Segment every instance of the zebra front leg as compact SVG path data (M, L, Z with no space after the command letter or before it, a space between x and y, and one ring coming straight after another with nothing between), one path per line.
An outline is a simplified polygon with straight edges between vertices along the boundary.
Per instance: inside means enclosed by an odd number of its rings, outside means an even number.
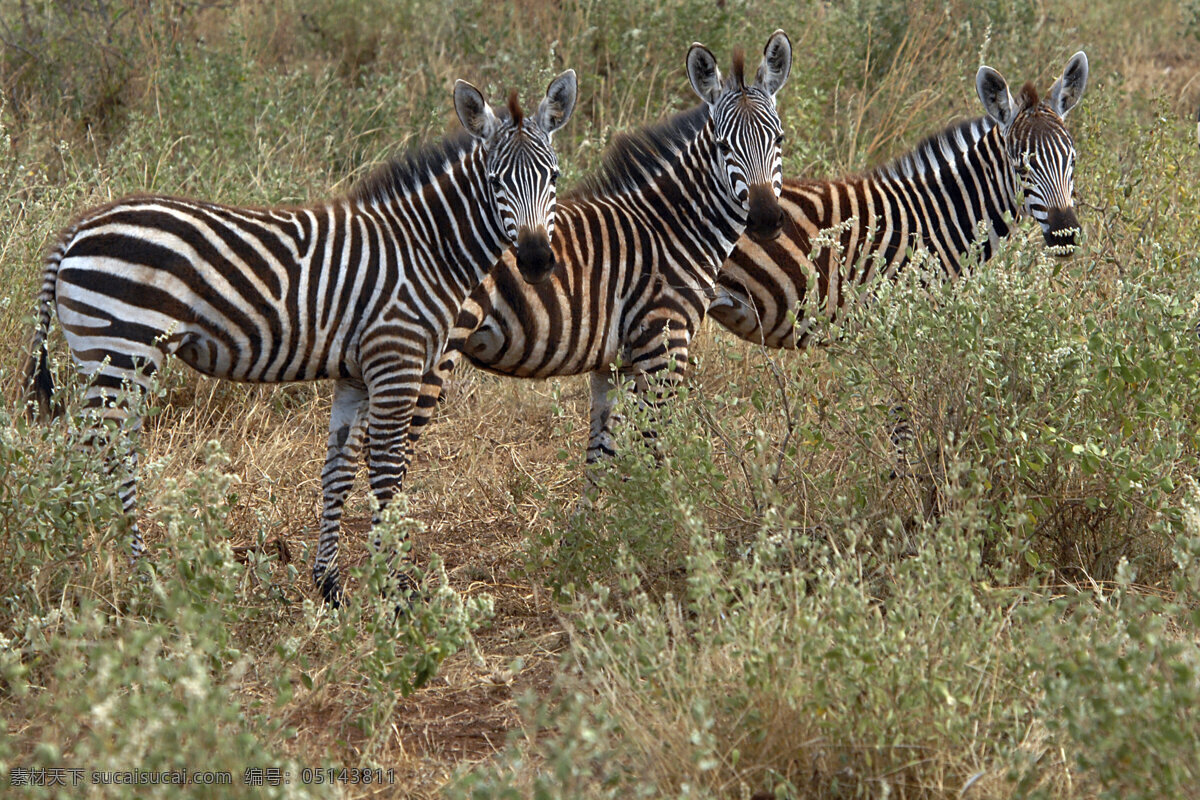
M590 468L603 459L612 458L616 453L612 430L614 419L613 409L615 405L615 391L617 387L613 380L611 371L607 370L590 372L590 428L586 459L586 465Z
M631 368L635 375L635 389L640 406L647 410L649 419L641 430L643 441L652 451L657 459L661 459L658 444L658 421L661 410L673 400L684 377L687 364L690 333L685 325L675 329L667 322L656 342L648 342L644 348L631 350Z
M894 466L889 475L889 480L894 480L912 477L912 467L914 463L910 455L910 449L915 445L915 436L907 406L901 402L889 408L888 413L889 424L888 437L893 449Z
M462 355L460 350L452 343L443 353L435 367L427 371L423 377L408 430L408 444L405 453L404 475L420 437L431 422L447 381Z
M612 370L597 370L590 373L590 425L584 472L584 489L572 513L573 517L586 513L591 507L592 500L598 489L598 471L602 462L612 459L616 454L613 426L621 421L620 415L614 413L617 392L620 388L620 381L614 381Z
M340 574L338 559L340 525L346 496L353 484L362 442L368 396L364 384L342 380L335 384L326 459L322 473L323 507L317 553L313 569L313 579L325 601L334 607L340 606L341 597Z
M396 494L401 491L411 452L409 430L415 409L421 374L419 370L403 369L388 373L386 386L379 388L372 387L369 408L367 443L369 482L378 507L373 517L372 545L377 553L383 549L381 530L382 514ZM387 555L390 580L403 596L410 599L417 591L416 584L403 566L398 552L394 548Z

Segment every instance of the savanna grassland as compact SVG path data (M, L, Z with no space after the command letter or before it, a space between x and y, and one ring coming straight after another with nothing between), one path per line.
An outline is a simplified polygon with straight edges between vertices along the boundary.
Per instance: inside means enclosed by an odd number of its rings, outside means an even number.
M181 787L16 786L37 770L121 771L228 770L233 787L186 786L195 797L277 797L1200 798L1200 165L1194 116L1200 103L1200 6L1195 2L753 2L530 0L512 3L367 0L0 0L0 537L0 783L11 798L177 796ZM205 380L181 365L164 373L143 434L142 524L151 554L130 577L119 508L79 424L26 422L18 397L44 252L77 212L131 192L158 192L252 205L295 204L344 192L383 159L452 129L451 85L462 76L497 98L511 86L530 99L566 66L579 72L580 106L557 140L566 188L594 169L613 134L694 104L683 67L688 44L702 40L726 63L734 45L756 54L775 27L790 33L796 56L781 96L787 175L827 176L862 170L894 156L951 121L981 114L973 79L981 62L1045 90L1079 48L1092 63L1087 93L1067 121L1079 150L1076 185L1085 245L1069 262L1046 256L1036 226L1026 223L996 258L949 287L913 270L831 334L830 346L804 354L763 351L707 325L697 340L690 382L662 421L660 464L635 444L639 409L626 407L621 456L598 475L595 501L581 504L587 381L516 382L463 368L419 450L386 535L411 544L428 596L397 621L376 590L386 568L364 546L371 509L361 480L347 511L351 601L336 614L322 608L310 582L331 389L319 383L258 388ZM888 409L904 399L915 431L908 471L894 478ZM67 408L78 408L79 384L58 333L51 348ZM315 782L340 768L382 768L384 783Z

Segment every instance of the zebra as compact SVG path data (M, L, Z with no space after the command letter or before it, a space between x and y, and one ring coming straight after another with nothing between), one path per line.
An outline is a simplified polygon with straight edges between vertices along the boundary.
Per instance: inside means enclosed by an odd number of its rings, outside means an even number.
M84 397L110 428L132 436L142 423L128 395L141 396L169 354L207 376L262 383L335 380L326 459L322 474L323 508L313 577L324 599L336 607L340 600L338 537L344 500L352 484L359 447L366 443L370 487L382 510L398 490L406 435L422 374L436 362L461 305L504 251L515 244L515 262L524 281L543 281L552 267L558 161L550 138L571 116L577 96L576 73L569 69L552 81L534 116L525 115L513 91L504 110L494 111L478 88L460 79L452 95L462 131L384 164L340 199L299 208L242 208L165 196L132 196L85 213L71 225L47 255L36 324L25 384L45 413L53 391L48 364L47 334L53 305L78 370L90 379ZM122 478L119 488L135 563L145 549L136 518L136 451L123 471L110 461L109 470Z
M864 175L833 180L790 180L784 186L780 202L789 218L784 235L765 245L743 238L722 268L709 316L742 339L771 348L802 349L821 340L820 319L832 322L848 301L848 287L868 286L878 275L893 276L923 250L951 278L957 278L970 266L973 249L981 261L989 259L1020 217L1031 216L1039 223L1049 253L1068 257L1078 248L1079 224L1073 203L1076 148L1063 120L1085 92L1089 64L1083 51L1074 54L1043 100L1027 82L1014 100L1001 73L982 65L976 75L976 90L987 115L951 126L921 142L914 150ZM890 408L890 436L902 474L909 464L906 450L915 436L905 406ZM833 232L840 247L819 246ZM813 316L804 316L803 308L816 309ZM977 236L986 227L986 239Z
M1069 61L1043 101L1029 82L1014 100L1002 75L986 65L978 69L976 87L987 116L955 124L921 142L914 150L864 175L834 180L788 180L780 198L789 219L784 235L767 244L742 239L722 268L709 316L739 337L773 348L803 349L819 336L815 318L797 318L798 310L814 300L826 319L833 321L847 300L846 286L869 284L877 275L893 276L921 250L931 255L949 277L959 277L974 247L985 261L1011 233L1014 221L1026 215L1038 220L1049 252L1061 256L1073 254L1078 244L1079 225L1073 202L1076 149L1063 120L1084 93L1088 72L1087 56L1079 51ZM841 248L815 247L814 242L834 230ZM982 225L987 227L986 239L976 237Z
M665 402L683 377L689 343L712 296L717 271L743 232L764 242L779 234L784 219L780 208L782 127L774 101L791 71L791 42L782 30L770 36L753 84L746 85L744 55L735 51L730 79L723 79L711 51L696 42L685 59L690 83L703 104L633 134L616 137L599 173L565 198L559 209L559 233L553 244L558 263L547 282L530 286L517 280L511 257L507 255L466 302L438 368L426 374L409 434L409 452L430 420L445 381L461 357L488 371L512 377L535 378L590 373L592 410L587 463L615 454L611 430L613 402L612 366L618 364L622 377L633 377L640 398L654 407ZM664 378L658 389L649 392L649 376ZM655 431L641 431L651 441Z

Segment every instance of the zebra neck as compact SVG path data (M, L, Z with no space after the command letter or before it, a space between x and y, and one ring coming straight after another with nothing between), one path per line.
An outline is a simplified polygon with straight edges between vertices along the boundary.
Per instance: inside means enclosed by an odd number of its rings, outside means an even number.
M693 263L711 281L745 229L749 214L732 199L721 178L722 163L713 137L713 124L711 119L682 151L680 157L669 169L652 181L645 191L661 195L666 201L666 208L673 217L670 228L676 239L688 243L688 249L699 256Z
M509 244L496 213L496 202L488 183L483 150L478 145L470 151L469 155L438 182L443 193L451 192L458 205L455 219L462 219L467 224L456 229L457 236L448 236L445 231L439 238L445 257L461 267L466 282L464 298L481 282L499 260Z
M429 173L402 196L392 196L381 201L382 208L402 222L412 237L410 245L430 270L444 280L444 285L453 288L455 295L462 301L480 282L505 251L506 241L495 215L495 202L487 185L482 147L474 146L459 159L448 162L443 170Z
M1012 232L1013 224L1026 215L1024 206L1016 197L1016 189L1019 185L1012 159L1008 157L1008 152L999 126L986 117L977 121L984 131L972 148L966 150L962 161L971 171L983 177L979 189L980 197L976 199L976 205L985 213L991 228L999 239L1006 239ZM985 254L991 257L990 249Z
M952 224L945 227L956 232L948 237L931 227L929 233L938 238L939 248L949 262L947 266L957 270L973 246L979 247L981 260L989 259L1000 241L1010 235L1014 222L1022 216L1021 204L1017 203L1015 171L1007 154L1000 128L989 118L983 117L957 124L925 140L913 150L876 172L880 180L902 187L902 194L911 198L913 209L934 209L938 214L953 216ZM982 225L987 230L980 240L978 228Z

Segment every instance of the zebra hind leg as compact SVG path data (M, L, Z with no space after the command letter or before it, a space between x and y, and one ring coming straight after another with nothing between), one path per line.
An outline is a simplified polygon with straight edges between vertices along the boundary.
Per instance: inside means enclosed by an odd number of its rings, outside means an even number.
M131 566L136 566L145 553L145 546L137 518L137 477L139 461L136 438L141 429L142 407L148 394L155 369L151 364L145 370L134 372L108 370L103 363L93 376L84 394L84 407L98 418L83 444L102 454L105 472L111 482L118 482L116 487L129 540Z
M339 607L341 599L340 570L338 560L340 525L346 497L353 484L364 434L367 393L364 385L351 381L338 381L335 385L325 463L322 472L323 506L317 552L313 568L313 579L324 600L334 607Z

